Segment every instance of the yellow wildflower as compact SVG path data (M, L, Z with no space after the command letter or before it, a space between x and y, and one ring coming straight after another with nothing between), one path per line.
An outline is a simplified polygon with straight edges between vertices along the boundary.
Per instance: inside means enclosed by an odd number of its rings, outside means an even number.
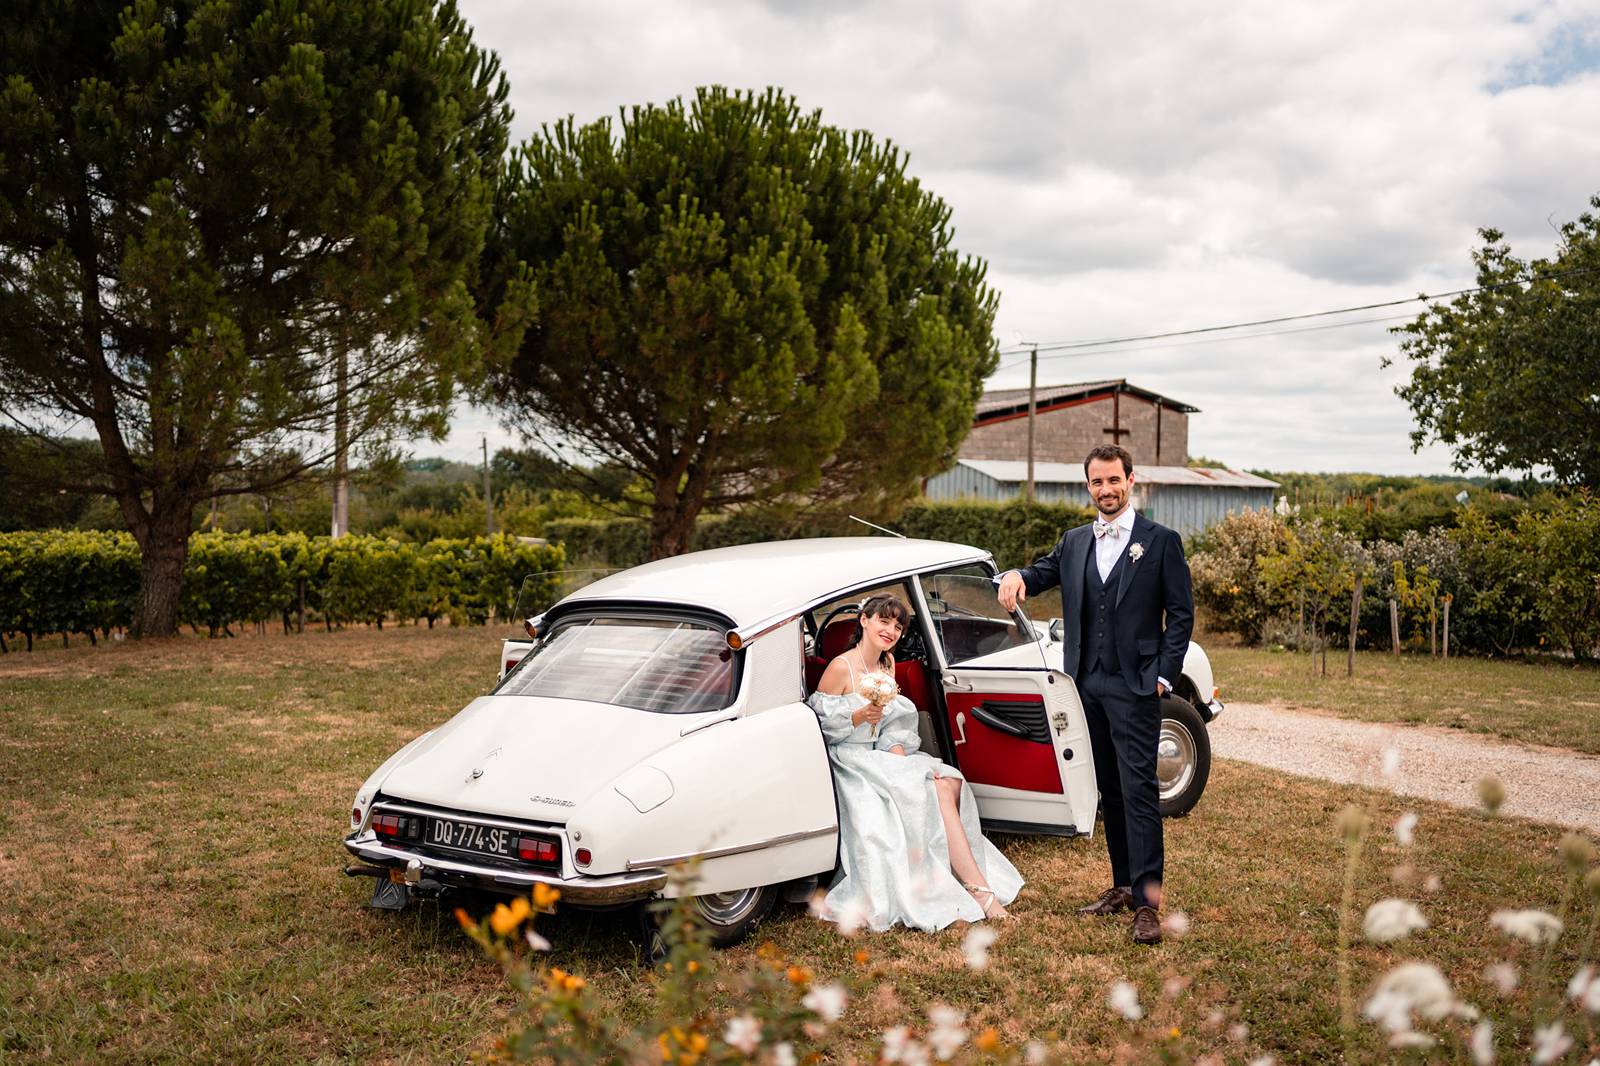
M545 912L551 911L561 895L560 890L542 883L536 883L533 888L532 897L533 905L537 910Z
M1174 1024L1170 1029L1168 1034L1171 1039L1178 1039L1181 1035L1181 1028Z
M996 1029L992 1026L984 1029L973 1039L973 1044L980 1052L991 1052L999 1046L999 1036Z
M854 955L855 961L859 964L866 964L870 959L870 953L864 949L858 949Z
M812 977L812 973L808 968L796 965L791 965L787 971L787 979L793 984L799 986L809 983Z
M503 903L497 904L490 918L490 925L498 936L506 936L513 932L529 916L531 909L528 900L518 896L508 905Z
M688 961L686 968L690 974L695 974L701 969L699 962L692 959Z
M586 979L570 974L560 968L552 967L546 979L549 987L554 991L571 993L578 991L586 987Z
M461 927L465 930L471 930L475 924L465 909L458 907L454 909L454 914Z

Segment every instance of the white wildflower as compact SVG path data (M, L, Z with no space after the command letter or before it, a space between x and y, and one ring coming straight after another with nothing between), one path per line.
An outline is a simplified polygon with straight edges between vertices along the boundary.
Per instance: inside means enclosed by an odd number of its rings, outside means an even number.
M927 1041L940 1061L949 1061L967 1040L969 1034L964 1026L965 1012L946 1006L934 1006L929 1009L928 1014L931 1026L927 1036Z
M1493 913L1490 919L1491 925L1499 929L1506 935L1519 938L1534 944L1553 943L1561 934L1564 927L1561 920L1547 912L1535 909L1516 910L1502 909Z
M1249 1066L1276 1066L1276 1061L1275 1057L1269 1054L1265 1054L1249 1061Z
M1381 978L1363 1009L1363 1015L1390 1032L1410 1030L1412 1013L1430 1020L1440 1020L1451 1013L1456 1003L1448 982L1436 967L1422 962L1409 962L1400 965Z
M1532 1062L1537 1066L1544 1066L1557 1060L1565 1055L1573 1045L1572 1039L1565 1031L1561 1022L1557 1021L1546 1026L1536 1027L1533 1037L1533 1051Z
M776 1045L773 1049L772 1058L773 1066L798 1066L798 1060L792 1044L788 1042L783 1042Z
M902 1062L907 1047L911 1042L910 1031L909 1027L902 1025L885 1030L882 1035L882 1046L881 1061L891 1063L897 1063Z
M1430 874L1425 878L1423 886L1424 891L1430 894L1436 893L1440 891L1442 887L1442 882L1440 878L1437 874Z
M1474 1066L1492 1066L1495 1060L1492 1024L1486 1020L1478 1023L1473 1029L1468 1042L1468 1047Z
M843 1014L848 998L846 990L837 983L815 984L802 999L802 1005L817 1015L825 1022L831 1023L837 1021Z
M1163 994L1170 999L1177 999L1186 991L1191 982L1191 977L1174 975L1164 980L1163 985Z
M1503 961L1486 967L1483 977L1503 995L1508 995L1516 989L1520 982L1520 973L1517 967L1509 962Z
M1129 1021L1137 1021L1143 1017L1143 1010L1139 1003L1136 988L1127 981L1119 980L1112 984L1108 992L1107 1002L1110 1007Z
M1242 1022L1235 1022L1227 1029L1227 1035L1230 1040L1236 1043L1243 1043L1248 1039L1249 1031L1249 1026Z
M1369 940L1379 943L1388 943L1402 939L1414 932L1427 928L1429 923L1418 908L1409 901L1390 898L1374 902L1366 912L1363 924L1363 933Z
M525 938L530 947L535 951L546 952L551 950L552 943L529 926L525 931Z
M847 901L837 912L836 921L839 932L847 937L852 936L869 923L870 914L867 904L859 898Z
M968 930L963 939L962 947L965 957L965 964L970 970L981 971L989 965L989 950L998 938L998 934L992 926L974 924Z
M748 1056L754 1053L761 1040L762 1032L762 1024L760 1020L747 1013L728 1020L723 1036L724 1041L730 1046Z
M1175 910L1161 917L1161 927L1165 933L1175 938L1181 938L1189 933L1191 926L1191 922L1185 911Z
M1410 1031L1400 1031L1392 1034L1388 1041L1389 1046L1396 1049L1409 1048L1429 1049L1436 1045L1435 1038L1425 1033Z
M1413 843L1415 831L1419 821L1418 815L1414 812L1407 811L1396 821L1393 832L1397 843L1403 847L1410 847Z
M1384 777L1388 779L1394 779L1398 773L1401 761L1401 755L1397 748L1389 746L1382 751L1381 760L1381 770Z
M1044 1044L1036 1040L1031 1040L1025 1045L1023 1062L1028 1066L1044 1066L1048 1058L1048 1050Z
M1580 968L1568 984L1568 995L1572 1000L1590 1013L1600 1014L1600 975L1591 963Z
M832 922L834 916L825 901L827 895L823 890L819 889L810 896L808 903L808 911L811 917Z

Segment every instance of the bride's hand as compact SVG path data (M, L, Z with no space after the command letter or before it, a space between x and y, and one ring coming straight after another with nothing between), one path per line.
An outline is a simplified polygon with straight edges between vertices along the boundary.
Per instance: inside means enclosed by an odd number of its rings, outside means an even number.
M875 726L882 721L885 713L884 707L869 702L853 714L853 723L858 726L864 723L871 723Z

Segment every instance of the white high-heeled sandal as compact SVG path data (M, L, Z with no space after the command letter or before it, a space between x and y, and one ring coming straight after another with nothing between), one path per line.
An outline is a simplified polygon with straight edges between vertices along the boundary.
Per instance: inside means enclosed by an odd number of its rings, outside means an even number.
M999 901L993 890L987 887L963 883L963 888L967 890L979 904L986 918L996 920L1008 920L1013 917L1010 913ZM987 902L982 898L987 896Z

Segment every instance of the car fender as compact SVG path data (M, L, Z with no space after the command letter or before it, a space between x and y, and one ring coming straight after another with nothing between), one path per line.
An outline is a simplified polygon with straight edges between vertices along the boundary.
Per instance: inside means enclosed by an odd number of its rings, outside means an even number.
M390 772L431 736L435 731L429 730L409 742L396 751L375 770L362 785L356 795L352 809L351 825L353 830L359 830L365 827L371 804Z
M1224 709L1224 705L1216 698L1217 692L1212 668L1208 657L1199 644L1190 641L1182 666L1182 675L1192 685L1194 693L1193 704L1208 723Z
M830 870L836 862L838 825L831 766L815 713L804 703L794 703L692 729L683 739L640 762L580 803L567 822L571 847L587 849L592 859L578 872L599 875L682 866L687 880L670 884L666 895L713 893L778 883Z

